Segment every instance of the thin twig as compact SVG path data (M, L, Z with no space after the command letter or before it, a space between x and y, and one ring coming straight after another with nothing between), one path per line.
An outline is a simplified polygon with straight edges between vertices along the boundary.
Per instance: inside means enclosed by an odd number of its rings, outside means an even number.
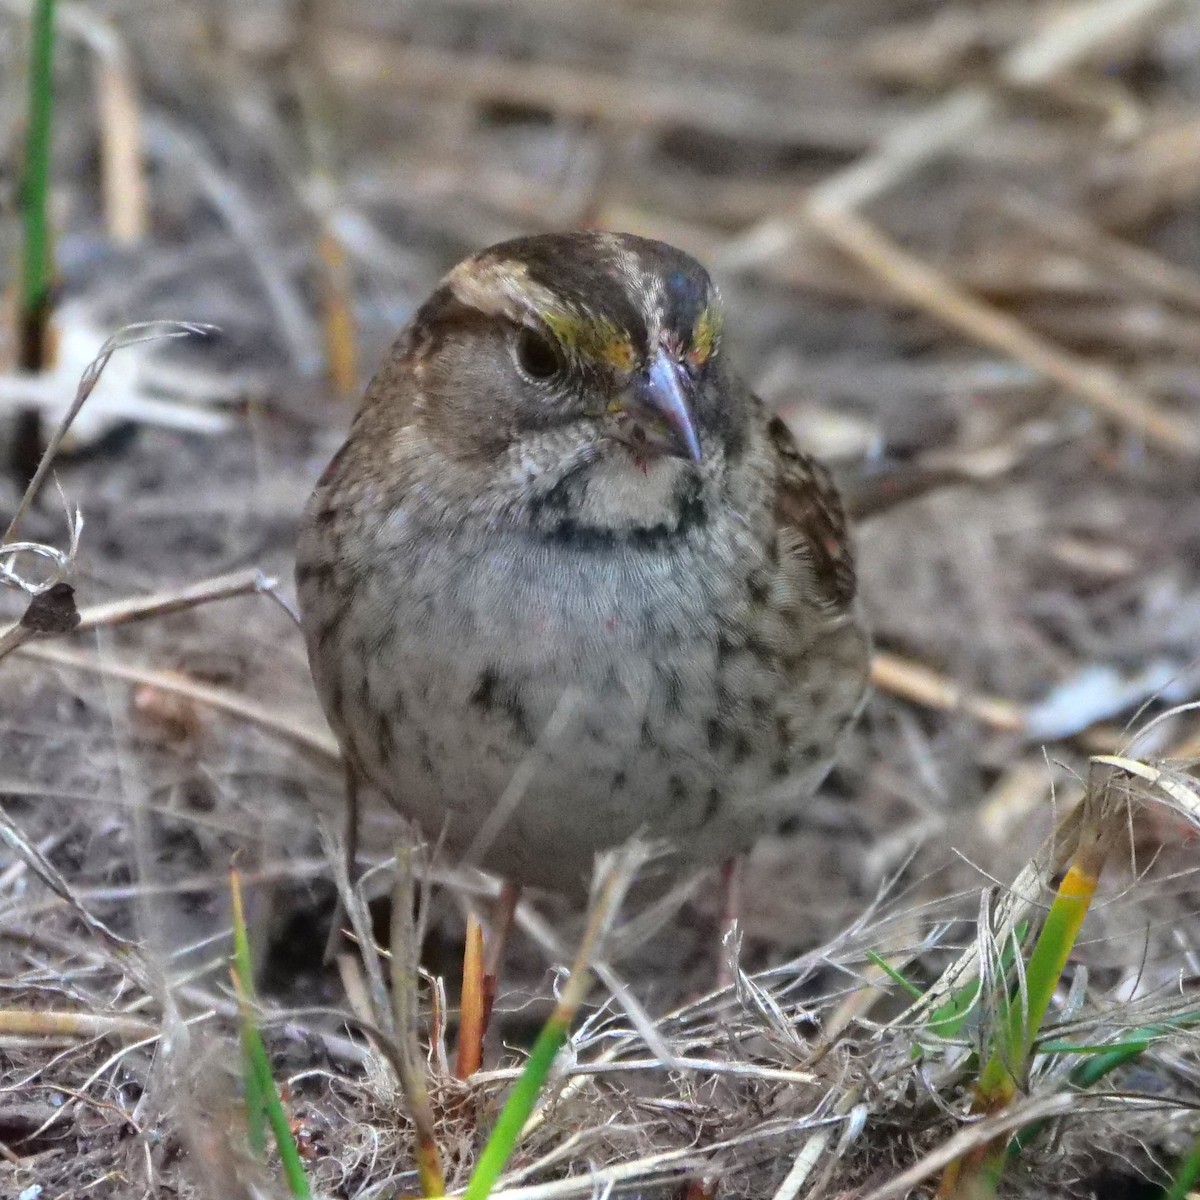
M0 1036L59 1037L64 1036L85 1039L114 1036L129 1040L158 1036L159 1028L145 1021L114 1014L14 1009L2 1009L0 1013Z
M964 1128L933 1151L883 1185L867 1193L861 1200L894 1200L911 1195L916 1186L970 1151L1030 1124L1068 1113L1080 1106L1080 1095L1069 1092L1054 1092L1031 1098L1007 1109L995 1116L984 1118Z
M1015 733L1023 732L1026 724L1026 713L1020 705L1005 699L973 693L942 674L925 665L888 652L876 651L871 659L871 680L876 688L928 708L951 712L960 711L999 731Z
M401 1070L400 1080L416 1135L416 1154L423 1195L428 1197L444 1195L445 1179L437 1135L437 1123L425 1076L419 1047L418 1002L420 947L417 927L413 917L416 894L411 849L398 844L395 862L395 879L392 898L391 975L395 1038Z
M847 254L872 270L894 290L984 344L1000 349L1046 376L1117 423L1171 453L1188 460L1200 454L1200 426L1169 411L1116 372L1096 362L1077 356L1029 330L1025 325L961 288L943 273L896 244L871 223L850 210L813 206L807 211L810 222Z
M339 746L331 732L310 726L301 718L272 710L238 693L194 681L173 672L130 666L66 647L28 643L17 650L17 655L64 668L82 671L129 684L143 684L190 700L264 729L332 764L340 760Z
M95 56L97 73L96 88L97 111L101 144L100 163L105 215L110 235L121 245L133 245L146 235L148 227L148 198L142 149L139 95L132 57L126 44L111 21L82 4L63 3L59 13L60 27L84 41Z
M161 320L127 325L107 339L80 379L74 399L47 446L14 514L0 542L1 546L14 540L20 524L41 487L65 436L83 405L92 393L113 354L125 347L149 341L197 335L202 336L212 332L213 327L184 321Z
M999 102L996 94L974 84L958 90L885 136L876 150L823 181L786 214L771 216L726 244L718 259L719 268L730 271L745 270L786 251L796 239L813 210L846 212L861 207L913 175L922 166L969 139L993 114ZM1078 0L1009 52L1000 64L1000 79L1009 85L1031 88L1041 85L1118 37L1133 32L1173 0Z

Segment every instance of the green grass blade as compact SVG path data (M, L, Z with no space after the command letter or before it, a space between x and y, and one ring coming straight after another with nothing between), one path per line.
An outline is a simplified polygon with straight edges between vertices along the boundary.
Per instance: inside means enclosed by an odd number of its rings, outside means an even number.
M930 1034L942 1039L954 1039L961 1033L968 1020L976 1010L981 985L979 978L974 978L953 992L947 1000L933 1010L926 1023L926 1028ZM1018 947L1023 943L1028 933L1028 922L1022 922L1013 930L1013 937L1002 950L1000 964L1002 974L1006 976L1010 973L1015 962Z
M911 982L898 970L890 964L879 954L873 950L867 949L867 958L913 999L919 999L923 994L919 986Z
M503 1171L535 1106L552 1068L555 1059L568 1037L569 1025L557 1011L548 1020L536 1040L524 1069L508 1098L480 1157L462 1200L486 1200Z
M1103 824L1096 833L1079 847L1058 888L1023 971L1019 960L1014 959L1020 984L1014 996L1005 987L998 997L1000 1018L991 1031L989 1053L976 1084L973 1113L998 1112L1012 1101L1028 1069L1040 1028L1096 890L1107 850ZM948 1200L984 1200L993 1196L1017 1141L1013 1137L981 1146L946 1166L937 1195Z
M1071 1086L1079 1090L1085 1090L1119 1067L1138 1058L1156 1041L1200 1023L1200 1013L1187 1013L1172 1021L1161 1025L1149 1026L1129 1031L1121 1041L1105 1045L1087 1046L1059 1043L1047 1043L1038 1048L1041 1053L1075 1053L1088 1055L1087 1059L1075 1066L1070 1073ZM1043 1131L1047 1122L1038 1122L1016 1133L1009 1144L1006 1158L1010 1161Z
M1163 1200L1186 1200L1200 1176L1200 1140L1196 1141L1170 1187L1165 1194Z
M1144 1052L1157 1034L1144 1036L1134 1031L1119 1040L1108 1043L1073 1043L1053 1041L1038 1044L1037 1052L1042 1055L1074 1055L1087 1057L1089 1062L1073 1069L1071 1079L1076 1082L1076 1074L1088 1066L1103 1064L1103 1059L1112 1058L1112 1065L1102 1065L1088 1082L1094 1082L1122 1063Z
M235 872L231 876L234 954L232 967L235 989L239 1002L239 1032L241 1041L243 1086L247 1126L247 1139L252 1153L261 1158L265 1151L266 1117L266 1098L261 1087L259 1072L256 1065L252 1034L254 1027L249 1008L249 1001L253 991L252 959L244 919L239 878Z
M35 0L30 51L28 109L25 159L21 191L21 204L23 219L23 247L19 302L24 323L39 318L48 310L52 273L48 209L53 92L52 75L54 40L54 0Z
M247 1128L247 1140L253 1156L261 1159L265 1153L266 1121L265 1098L262 1093L254 1059L254 1053L249 1032L253 1027L244 1019L240 1024L240 1036L242 1051L242 1076Z
M1097 863L1092 856L1081 855L1069 868L1056 893L1025 970L1025 984L1022 995L1010 1000L1006 1028L997 1031L997 1042L980 1076L977 1091L985 1106L992 1108L1011 1100L1017 1081L1024 1073L1033 1045L1095 892L1102 858Z
M287 1118L273 1080L267 1055L259 1031L251 1025L247 1030L251 1061L267 1119L275 1139L288 1188L295 1200L311 1200L311 1194L304 1166Z
M574 962L557 1004L535 1042L525 1067L515 1084L470 1178L462 1200L486 1200L494 1188L533 1113L558 1053L568 1038L571 1026L586 994L590 979L590 966L635 872L645 859L646 848L632 841L609 857L595 892L587 926Z
M954 1038L960 1033L975 1007L980 987L979 980L975 979L957 991L931 1014L926 1027L930 1033L941 1038Z
M252 1012L253 980L252 958L246 929L239 877L235 870L230 878L234 948L232 973L239 1006L249 1143L255 1152L261 1154L265 1147L264 1117L271 1128L279 1153L289 1191L296 1200L310 1200L311 1193L302 1161L272 1075L269 1060Z

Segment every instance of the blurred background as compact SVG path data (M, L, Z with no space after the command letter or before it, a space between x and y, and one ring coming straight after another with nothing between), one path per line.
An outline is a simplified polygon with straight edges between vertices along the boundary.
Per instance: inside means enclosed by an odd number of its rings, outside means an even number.
M47 209L53 251L42 312L25 312L32 4L0 2L0 275L12 304L0 325L0 512L7 522L50 434L103 341L131 322L184 321L216 326L205 334L119 349L65 442L56 477L84 524L70 573L86 632L28 643L4 662L0 731L6 808L99 911L133 929L139 888L158 888L153 923L162 944L195 950L223 911L223 872L235 850L256 880L268 991L340 996L311 928L331 912L327 867L310 813L331 805L340 787L294 625L258 576L275 578L286 603L297 514L387 346L443 272L466 254L509 235L581 226L623 229L675 242L708 265L725 294L732 356L806 447L831 462L858 516L862 590L877 640L876 697L805 827L758 850L747 885L745 953L757 964L778 961L846 927L890 879L902 878L914 903L1007 878L1050 828L1054 807L1075 797L1090 754L1126 747L1130 728L1200 693L1200 9L1196 0L609 0L240 0L236 3L135 0L57 4ZM1135 833L1175 883L1156 894L1154 919L1113 907L1089 955L1094 980L1132 992L1173 977L1198 938L1183 829L1166 818ZM705 963L704 922L640 964L662 996L686 992ZM1138 753L1196 759L1200 721L1186 711L1163 719L1135 744ZM21 536L70 551L64 503L47 485ZM0 873L7 921L30 922L50 903L28 881ZM452 913L431 939L430 964L454 961L461 932ZM10 577L0 612L15 621L29 599ZM1136 952L1119 946L1123 922L1142 931ZM49 332L31 351L29 323L43 316ZM53 568L46 558L22 561L23 578Z

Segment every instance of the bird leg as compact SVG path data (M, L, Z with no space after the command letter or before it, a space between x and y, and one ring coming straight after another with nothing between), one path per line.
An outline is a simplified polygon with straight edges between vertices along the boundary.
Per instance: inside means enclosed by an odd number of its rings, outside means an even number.
M348 887L353 888L356 881L359 826L359 794L358 775L347 761L344 768L345 802L343 834L343 863ZM341 937L341 924L347 913L341 894L336 899L334 911L322 961L328 965L334 960Z
M521 893L520 885L505 881L494 904L485 954L482 926L473 912L468 915L463 965L461 1012L455 1075L461 1079L469 1078L482 1064L483 1043L490 1021L507 939L512 928Z
M487 1025L489 1007L486 1000L486 979L483 963L483 936L481 923L472 910L468 914L463 963L458 1043L454 1074L458 1079L465 1079L478 1070L482 1062L483 1040Z
M521 885L507 881L503 882L492 912L491 930L487 951L484 974L485 1030L490 1018L495 999L506 946L515 920L516 911L522 892Z
M742 871L745 856L736 856L723 861L720 870L720 894L721 900L717 947L716 984L718 989L723 989L733 984L733 967L732 963L733 941L736 933L741 910L742 892Z

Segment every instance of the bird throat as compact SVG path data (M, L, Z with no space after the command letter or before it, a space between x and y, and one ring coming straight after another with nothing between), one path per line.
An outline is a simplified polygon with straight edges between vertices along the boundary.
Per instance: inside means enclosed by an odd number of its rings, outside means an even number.
M708 516L699 474L691 465L676 459L650 459L641 470L627 459L614 458L597 461L568 475L532 500L528 509L535 531L552 543L589 551L623 547L651 549L685 538L705 525Z

